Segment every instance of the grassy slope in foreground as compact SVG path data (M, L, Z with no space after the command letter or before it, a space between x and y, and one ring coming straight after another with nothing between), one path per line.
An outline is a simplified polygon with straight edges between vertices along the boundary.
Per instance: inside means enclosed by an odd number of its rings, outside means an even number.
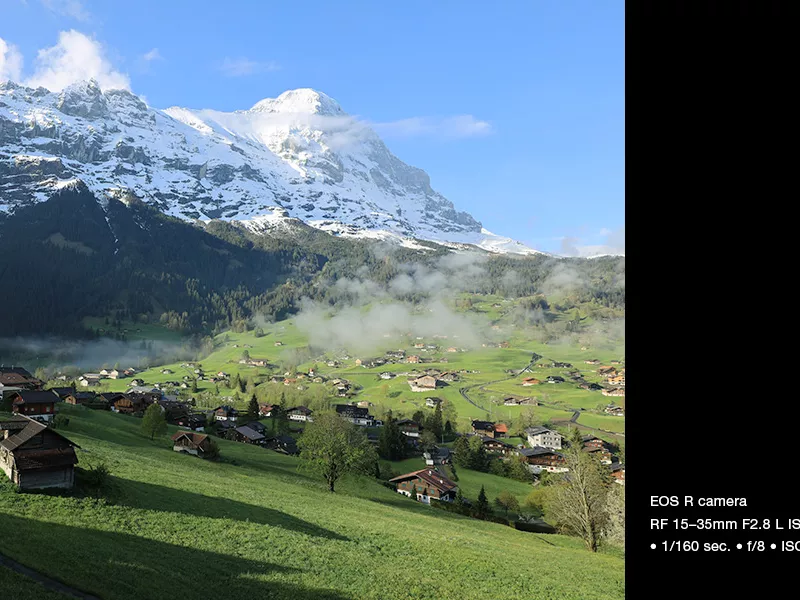
M5 482L0 488L0 529L3 533L3 550L8 556L59 580L109 600L196 596L224 598L404 598L615 599L624 597L624 564L618 556L588 553L575 538L526 534L501 525L476 521L411 502L369 479L343 481L335 495L326 492L322 483L297 472L297 459L249 446L220 440L222 455L236 463L211 463L172 452L164 440L152 443L138 434L139 420L118 415L73 409L67 435L83 447L78 456L85 461L91 456L110 461L119 491L115 504L40 494L16 494Z

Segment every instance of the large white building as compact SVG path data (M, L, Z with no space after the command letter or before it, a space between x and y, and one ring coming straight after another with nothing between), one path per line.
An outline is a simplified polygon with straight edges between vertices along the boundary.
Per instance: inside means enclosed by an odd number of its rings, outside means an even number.
M554 449L562 449L562 436L558 433L541 426L527 428L526 431L528 444L532 447L540 447Z

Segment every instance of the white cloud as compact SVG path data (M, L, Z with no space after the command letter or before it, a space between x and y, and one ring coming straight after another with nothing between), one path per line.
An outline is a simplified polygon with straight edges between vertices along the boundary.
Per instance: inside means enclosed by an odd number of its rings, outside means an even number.
M147 62L151 62L155 60L161 60L164 58L160 54L158 48L154 48L142 55L142 59Z
M38 51L34 74L24 83L33 87L41 86L53 91L59 91L73 82L94 78L102 89L123 89L130 90L130 81L127 75L115 70L105 55L104 47L97 41L75 30L60 32L57 45Z
M0 38L0 81L7 80L11 80L16 82L20 81L22 72L23 56L15 46L6 42L3 38Z
M261 62L248 59L244 57L234 58L227 57L215 64L215 68L226 76L233 77L247 76L258 73L279 70L280 66L276 61L265 61Z
M586 244L586 240L580 238L565 236L560 239L561 243L560 252L561 256L578 257L590 257L608 254L613 255L625 255L625 225L616 230L611 230L607 228L601 228L601 235L605 236L603 243L595 244Z
M376 123L372 125L375 130L387 137L418 137L422 136L454 139L479 136L491 134L493 130L490 123L478 119L471 115L459 115L445 118L421 117L414 117L386 123Z
M80 0L41 0L41 3L52 12L59 15L69 17L82 22L88 22L92 17L85 8Z

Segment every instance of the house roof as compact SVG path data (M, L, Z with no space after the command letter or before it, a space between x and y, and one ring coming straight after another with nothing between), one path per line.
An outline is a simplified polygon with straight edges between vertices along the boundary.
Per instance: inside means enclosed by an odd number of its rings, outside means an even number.
M473 420L471 424L474 429L479 430L489 430L494 429L494 423L480 420Z
M49 391L20 391L13 394L12 393L13 403L17 403L21 399L23 404L40 404L53 403L60 399L58 397L54 392L47 390Z
M550 449L537 446L533 448L528 448L520 449L519 452L522 455L527 457L545 455L560 455L559 453L551 449Z
M179 431L171 436L172 441L176 441L181 438L184 437L188 438L192 443L196 445L200 445L208 436L207 434L185 431Z
M313 413L313 411L305 406L301 405L287 410L287 413L297 413L307 415L309 415Z
M528 435L537 435L545 433L554 433L560 435L553 431L545 427L539 426L536 426L525 429L525 433Z
M494 426L495 431L498 432L503 433L507 433L508 431L508 427L506 424L502 423L496 423Z
M392 482L399 482L415 478L419 478L429 485L437 489L442 493L446 493L457 488L457 484L453 482L440 472L433 469L424 469L396 477L390 480Z
M28 421L26 425L16 433L4 440L0 441L0 446L10 451L14 451L35 436L46 430L51 434L62 439L71 446L80 447L53 429L49 429L46 425L36 420L23 417Z
M247 438L256 441L264 439L264 435L256 431L247 425L243 426L236 427L235 431Z
M368 408L364 408L350 405L342 404L336 404L335 407L336 412L341 415L345 415L354 418L369 418L369 413Z
M70 386L66 387L54 387L48 390L56 394L60 397L61 396L66 396L74 393L75 389Z

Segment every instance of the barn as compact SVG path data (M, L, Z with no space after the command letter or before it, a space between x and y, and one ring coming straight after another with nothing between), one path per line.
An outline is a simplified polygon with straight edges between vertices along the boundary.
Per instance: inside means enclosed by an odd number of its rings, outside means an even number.
M78 460L74 450L77 445L39 421L23 416L16 416L0 422L0 467L13 483L23 490L50 488L72 488L74 484L74 467Z

